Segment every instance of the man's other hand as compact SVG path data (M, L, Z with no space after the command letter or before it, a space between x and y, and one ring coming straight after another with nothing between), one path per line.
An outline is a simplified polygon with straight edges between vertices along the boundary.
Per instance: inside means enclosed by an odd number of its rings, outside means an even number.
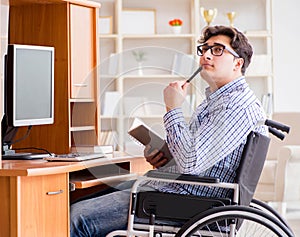
M144 155L146 159L146 161L150 163L154 168L158 168L164 166L167 162L168 160L165 156L164 158L164 154L157 149L152 150L150 145L147 145L144 150Z

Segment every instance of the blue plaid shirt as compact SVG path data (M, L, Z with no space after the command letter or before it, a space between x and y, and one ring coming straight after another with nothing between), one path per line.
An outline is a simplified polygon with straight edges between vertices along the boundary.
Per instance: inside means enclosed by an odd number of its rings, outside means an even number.
M181 108L174 109L165 114L164 119L164 123L167 135L167 144L175 160L170 164L160 168L160 170L171 172L201 175L220 178L221 182L233 182L236 175L236 171L239 165L246 139L250 131L254 130L266 135L267 131L265 126L254 127L258 122L264 120L265 116L261 104L247 84L244 77L240 77L224 86L212 93L206 88L206 98L196 109L188 125L183 115ZM231 194L232 190L191 185L181 184L167 184L159 182L151 182L149 185L160 191L187 194L191 194L203 196L227 197Z

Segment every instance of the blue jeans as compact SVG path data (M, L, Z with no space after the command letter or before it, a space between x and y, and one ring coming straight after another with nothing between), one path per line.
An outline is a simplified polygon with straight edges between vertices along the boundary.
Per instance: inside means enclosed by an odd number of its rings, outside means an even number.
M131 188L135 180L131 180L120 184L107 190L102 191L97 194L99 196L88 199L77 202L71 205L70 222L71 237L103 237L115 230L127 230L128 215L130 200ZM174 226L181 226L183 222L165 221L156 221L156 223ZM146 186L142 186L137 190L154 191L153 187ZM148 219L135 218L136 221L140 223L149 223Z
M105 236L112 231L117 230L126 230L127 226L128 212L129 208L131 185L132 187L133 182L129 181L130 182L125 182L115 187L116 191L103 195L89 199L78 202L71 205L70 212L70 225L71 237L100 237Z

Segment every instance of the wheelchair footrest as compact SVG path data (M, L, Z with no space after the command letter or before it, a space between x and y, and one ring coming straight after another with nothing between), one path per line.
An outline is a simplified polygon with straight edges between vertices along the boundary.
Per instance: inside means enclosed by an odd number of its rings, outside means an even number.
M137 197L136 216L140 218L145 218L149 219L152 213L157 220L172 220L185 221L190 219L197 214L209 209L220 206L231 205L231 199L227 198L217 198L203 197L191 195L185 195L169 193L155 192L152 191L148 192L138 192Z

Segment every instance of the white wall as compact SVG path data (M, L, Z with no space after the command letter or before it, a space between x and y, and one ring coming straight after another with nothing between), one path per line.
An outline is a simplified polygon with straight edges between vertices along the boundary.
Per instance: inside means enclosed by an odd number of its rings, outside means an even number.
M286 1L273 0L273 28L274 38L273 36L274 48L274 112L300 112L300 22L299 24L300 16L300 0L284 0Z

